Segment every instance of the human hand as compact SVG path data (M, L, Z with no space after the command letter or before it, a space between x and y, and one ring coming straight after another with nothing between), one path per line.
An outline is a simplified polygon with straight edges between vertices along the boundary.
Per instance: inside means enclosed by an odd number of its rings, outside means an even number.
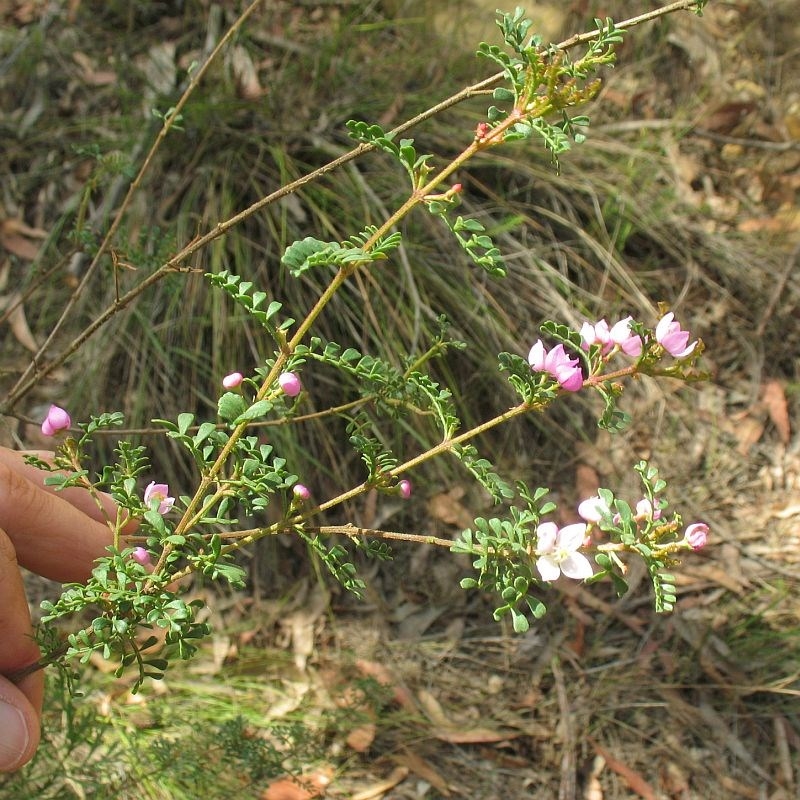
M79 489L69 489L56 493L43 485L46 473L25 463L24 454L0 448L0 751L0 772L14 771L31 759L39 743L44 684L44 675L41 669L29 673L15 683L7 677L37 661L41 655L32 635L32 626L20 566L55 581L73 582L86 580L91 571L94 560L102 555L113 538L101 511L87 492ZM113 520L115 511L111 498L104 498L106 510ZM36 453L40 457L47 459L48 453Z

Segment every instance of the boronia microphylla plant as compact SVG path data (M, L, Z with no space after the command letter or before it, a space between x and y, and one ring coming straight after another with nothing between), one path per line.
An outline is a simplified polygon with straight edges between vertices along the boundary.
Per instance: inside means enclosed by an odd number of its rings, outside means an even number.
M118 662L118 675L132 666L138 687L146 676L160 678L173 658L190 658L209 627L197 617L201 602L180 597L179 580L193 573L239 585L246 576L234 558L239 549L265 537L288 533L300 538L345 588L359 595L364 587L354 564L353 550L380 559L390 558L390 540L436 546L471 557L475 573L461 580L464 588L488 591L496 597L495 619L508 616L519 633L546 613L547 585L562 577L594 583L609 579L619 594L626 592L627 560L640 557L651 577L656 611L671 611L677 599L672 571L684 555L705 546L710 530L701 520L686 524L668 502L667 488L655 467L642 461L634 467L642 483L639 497L621 498L607 488L582 501L576 511L583 522L559 527L553 520L556 507L545 488L507 480L478 450L474 440L487 431L527 414L538 414L578 393L596 393L604 402L598 425L615 432L630 421L616 405L628 381L642 375L694 379L702 347L663 305L658 320L586 320L579 331L553 320L541 324L542 340L520 343L520 353L499 353L497 370L516 392L517 404L466 430L453 403L453 390L431 379L425 365L463 343L448 338L445 324L423 352L408 355L404 368L313 334L314 323L336 293L358 270L379 269L402 241L396 226L417 207L442 220L476 268L501 278L506 270L500 251L480 222L457 214L463 185L450 183L451 176L484 150L530 140L546 147L554 161L585 138L590 119L576 112L598 93L598 68L611 65L624 32L609 19L595 21L596 29L567 43L586 46L578 58L530 33L531 23L519 9L498 17L506 48L481 44L479 54L500 66L504 85L496 87L485 119L466 132L462 152L441 167L433 154L419 154L413 142L361 120L347 123L351 136L399 161L408 176L408 199L379 226L370 226L341 243L308 237L287 247L281 262L294 278L314 269L333 274L311 311L299 322L286 315L280 302L227 269L206 276L270 335L275 347L258 365L239 364L221 380L215 420L199 421L190 413L157 422L168 436L192 454L198 482L191 494L176 494L153 473L145 448L120 440L114 461L95 474L90 469L93 436L124 422L121 413L103 413L75 426L66 410L52 406L41 430L59 441L53 463L34 459L55 488L82 487L95 496L108 491L117 502L117 513L107 520L114 541L86 584L68 585L58 601L43 603L40 665L87 661L95 651ZM491 497L497 515L478 519L454 540L326 522L326 513L374 489L406 500L414 496L414 470L430 459L454 456ZM365 479L329 498L320 497L308 464L291 463L257 432L266 420L295 418L315 386L315 373L322 364L356 380L361 396L328 412L347 421L348 444L363 461ZM422 414L436 423L437 441L404 460L385 446L379 427ZM61 639L65 618L83 619L94 609L94 619ZM665 10L702 9L703 3L681 0ZM263 521L247 528L238 520Z

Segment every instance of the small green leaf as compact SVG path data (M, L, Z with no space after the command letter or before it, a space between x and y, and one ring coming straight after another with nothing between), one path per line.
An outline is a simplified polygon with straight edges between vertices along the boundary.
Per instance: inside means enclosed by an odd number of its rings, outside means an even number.
M220 418L228 422L232 422L246 410L247 406L246 402L242 396L236 393L231 392L227 392L220 397L218 403L218 414Z
M526 633L529 629L529 623L524 614L522 614L512 607L511 609L513 629L517 633Z
M256 402L239 415L234 421L237 426L243 422L258 419L264 417L273 407L273 403L268 400L264 399Z
M319 240L313 237L307 237L302 240L296 241L286 249L281 259L281 263L288 268L293 277L298 277L310 268L309 259L310 257L323 251L330 247L330 243Z

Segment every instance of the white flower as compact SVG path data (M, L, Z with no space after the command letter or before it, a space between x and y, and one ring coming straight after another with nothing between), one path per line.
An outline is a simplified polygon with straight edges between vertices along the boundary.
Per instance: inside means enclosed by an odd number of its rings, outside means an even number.
M561 574L576 580L582 580L593 576L593 570L590 562L583 554L578 552L585 539L587 527L584 523L571 524L559 529L555 523L545 522L537 527L537 558L536 566L543 581L556 581Z

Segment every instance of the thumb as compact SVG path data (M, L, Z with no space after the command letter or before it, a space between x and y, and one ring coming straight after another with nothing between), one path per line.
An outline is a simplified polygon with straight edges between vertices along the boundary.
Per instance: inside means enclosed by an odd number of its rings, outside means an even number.
M22 579L12 544L4 532L0 530L0 635L0 772L7 772L19 768L30 760L38 744L40 736L39 712L41 708L44 681L42 670L26 676L17 685L1 674L9 674L36 661L40 654L32 635L30 616Z
M30 760L38 745L40 732L38 715L25 694L6 678L0 677L0 772L8 772L19 768Z

